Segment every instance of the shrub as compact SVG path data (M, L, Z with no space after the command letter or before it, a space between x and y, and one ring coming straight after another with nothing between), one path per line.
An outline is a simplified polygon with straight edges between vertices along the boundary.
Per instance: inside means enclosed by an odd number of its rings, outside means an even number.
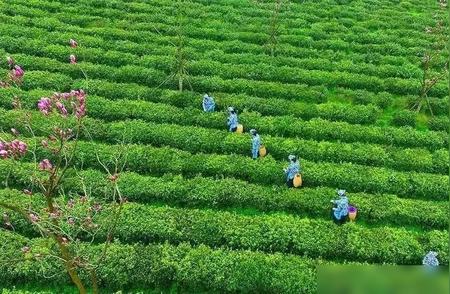
M411 111L403 110L402 110L395 113L393 119L393 124L397 126L406 126L415 127L416 123L416 113Z

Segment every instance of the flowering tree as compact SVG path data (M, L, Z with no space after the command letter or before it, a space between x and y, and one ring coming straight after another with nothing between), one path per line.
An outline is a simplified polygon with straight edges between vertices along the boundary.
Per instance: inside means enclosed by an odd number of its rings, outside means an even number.
M448 61L444 62L441 59L444 52L447 52L448 34L444 19L447 6L447 0L439 0L440 11L434 15L434 26L425 28L425 32L433 37L434 41L431 46L424 51L422 56L421 63L422 75L420 91L418 96L412 107L412 108L418 112L422 109L423 105L426 103L432 116L433 112L428 97L429 91L440 81L448 78Z
M28 197L30 201L19 201L18 199L0 200L0 207L9 212L2 213L5 228L14 230L14 223L9 216L18 214L36 231L43 237L49 240L48 250L35 249L28 246L22 248L24 260L42 263L49 257L60 260L71 279L81 293L87 293L87 279L94 293L99 293L96 271L101 264L113 239L113 234L123 206L126 200L121 194L118 184L119 176L124 167L124 152L120 149L112 168L99 161L108 173L109 188L104 192L109 194L107 199L112 199L112 203L103 203L89 195L82 177L76 177L83 191L65 191L63 183L69 174L78 175L74 164L79 138L84 130L83 121L86 115L86 92L79 88L66 93L55 93L50 97L42 97L37 104L41 119L47 119L55 124L50 132L42 140L35 136L28 114L18 127L29 137L20 140L21 135L16 128L11 129L12 135L7 138L0 138L0 158L9 161L11 170L9 175L13 175L15 169L19 169L22 161L30 159L34 162L27 188L23 190L24 197ZM107 231L103 254L94 258L83 255L79 249L85 240L94 240L96 233L101 229ZM8 64L10 68L10 75L0 84L4 87L20 87L25 74L22 68L16 64L12 57L8 57ZM103 212L111 218L106 221L96 223L97 217ZM13 107L17 109L21 108L20 98L14 96ZM73 53L69 58L70 63L76 64L76 58ZM75 49L78 45L75 40L70 40L70 46ZM49 154L44 158L38 158L39 154ZM81 273L90 278L83 280ZM4 181L8 187L8 177ZM44 151L40 153L35 152L39 149Z

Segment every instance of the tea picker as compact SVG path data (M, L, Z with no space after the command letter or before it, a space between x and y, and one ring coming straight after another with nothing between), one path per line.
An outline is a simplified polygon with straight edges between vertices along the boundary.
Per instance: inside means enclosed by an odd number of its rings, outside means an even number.
M204 112L214 112L215 110L215 103L214 98L210 96L207 94L206 93L203 97L203 101L202 104Z
M422 263L424 265L430 267L434 267L439 266L439 262L437 258L438 253L434 251L429 251L424 257Z
M255 129L251 129L250 132L250 133L252 137L251 141L252 143L252 158L257 160L258 156L265 156L265 149L261 144L261 140L259 135ZM262 149L263 147L263 151Z
M227 122L228 127L230 132L236 132L238 128L238 119L237 114L234 108L232 107L228 107L229 116Z
M286 175L286 183L289 188L296 187L300 187L302 183L301 174L301 170L299 161L295 155L289 155L288 157L289 163L290 161L289 165L284 171Z
M343 224L346 220L349 213L349 203L345 190L338 190L337 192L339 196L339 199L333 200L330 201L335 205L332 209L332 215L333 219L336 224Z

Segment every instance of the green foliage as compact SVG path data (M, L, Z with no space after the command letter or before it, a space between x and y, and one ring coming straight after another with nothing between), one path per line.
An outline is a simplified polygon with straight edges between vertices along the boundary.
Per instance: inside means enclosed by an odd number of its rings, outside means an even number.
M417 116L416 112L404 110L400 111L399 111L394 114L393 123L398 126L406 126L415 127L416 123L416 116Z
M242 251L232 251L225 249L212 249L203 245L195 247L185 243L175 246L167 244L157 245L127 245L116 242L110 246L103 265L97 270L101 286L116 290L139 286L144 287L162 287L177 283L180 290L198 292L207 291L225 291L230 292L245 291L299 293L312 293L316 287L315 276L315 267L313 261L307 258L278 254L266 254L258 252ZM14 264L1 264L1 274L3 286L29 282L59 286L68 282L67 278L63 271L58 271L60 266L57 260L48 258L45 263L33 261L22 261L20 248L25 245L29 245L32 251L37 253L44 250L42 240L37 238L30 240L13 233L1 231L0 234L2 254L2 258L18 258ZM99 245L79 244L76 248L89 255L99 255L102 249ZM53 276L51 280L45 279L49 276Z

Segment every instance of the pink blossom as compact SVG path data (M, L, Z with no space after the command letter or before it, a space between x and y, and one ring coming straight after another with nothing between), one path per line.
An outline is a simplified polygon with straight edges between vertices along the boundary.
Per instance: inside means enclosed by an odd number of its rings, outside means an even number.
M50 171L53 167L51 163L48 159L46 159L42 160L39 164L39 169L41 170L45 170Z
M38 104L38 108L44 115L48 115L50 113L51 109L51 101L50 99L46 97L43 97L39 100Z
M72 64L76 64L77 63L76 56L72 54L69 59L70 59L70 63Z
M61 240L64 245L68 244L68 239L64 237L62 237Z
M69 42L69 43L72 48L76 48L78 45L78 44L74 39L70 39Z
M27 151L27 144L23 142L16 139L9 143L2 143L1 149L3 149L0 151L7 151L8 154L14 156L24 156ZM2 152L2 157L8 155L5 155L5 152Z
M19 141L19 145L18 148L19 154L23 156L27 151L27 144L21 141Z
M39 217L35 214L34 213L30 213L29 216L32 223L35 223L39 221Z
M65 107L63 103L62 105L62 103L58 101L58 102L55 103L56 106L62 116L67 116L68 113L66 108Z
M3 160L4 159L8 158L8 154L9 155L7 150L0 150L0 156Z
M15 65L13 71L12 69L13 75L16 79L19 79L23 77L24 73L23 69L18 65Z

